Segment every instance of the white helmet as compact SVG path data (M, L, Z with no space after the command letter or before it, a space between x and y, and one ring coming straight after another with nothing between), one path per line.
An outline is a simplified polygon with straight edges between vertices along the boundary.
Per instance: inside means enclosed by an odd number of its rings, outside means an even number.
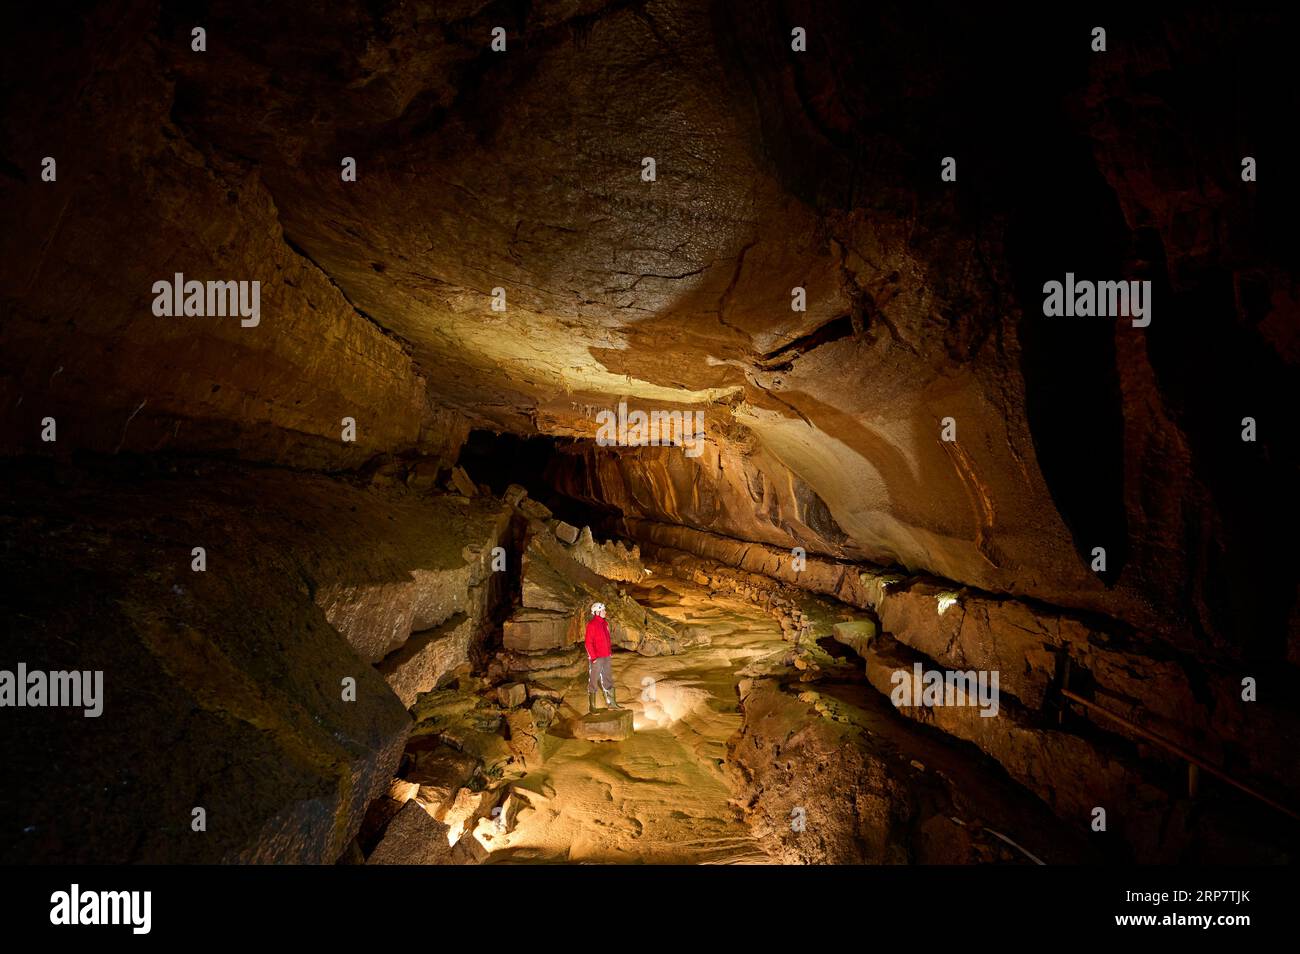
M597 602L592 604L590 611L592 615L604 614L606 610L605 603Z

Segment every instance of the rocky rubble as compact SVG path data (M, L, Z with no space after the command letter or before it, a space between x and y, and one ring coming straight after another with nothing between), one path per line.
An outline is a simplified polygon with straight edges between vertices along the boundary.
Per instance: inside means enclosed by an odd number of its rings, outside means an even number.
M560 717L561 692L539 684L512 682L499 684L462 672L450 687L422 694L413 710L417 720L398 771L387 794L370 805L358 846L369 864L478 864L488 859L494 838L510 832L520 811L529 809L527 798L519 794L514 782L543 766L556 741L548 730Z

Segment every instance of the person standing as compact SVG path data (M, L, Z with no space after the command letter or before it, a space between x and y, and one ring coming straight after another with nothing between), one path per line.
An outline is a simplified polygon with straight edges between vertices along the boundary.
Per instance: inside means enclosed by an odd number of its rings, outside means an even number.
M617 703L612 673L612 651L610 634L606 616L606 606L598 601L591 606L591 618L586 625L585 640L589 663L588 699L590 712L596 711L596 695L599 687L603 691L608 708L618 710L625 708Z

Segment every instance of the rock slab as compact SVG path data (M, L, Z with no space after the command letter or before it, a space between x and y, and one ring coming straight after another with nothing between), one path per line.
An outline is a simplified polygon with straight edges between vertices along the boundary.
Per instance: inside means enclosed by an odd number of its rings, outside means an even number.
M620 710L602 710L583 716L574 722L574 732L576 737L592 741L619 741L629 738L633 733L633 713L629 708Z

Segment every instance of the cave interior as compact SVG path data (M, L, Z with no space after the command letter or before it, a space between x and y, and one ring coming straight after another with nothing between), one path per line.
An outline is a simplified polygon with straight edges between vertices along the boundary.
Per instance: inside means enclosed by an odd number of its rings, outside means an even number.
M1284 172L1299 96L1289 73L1296 14L1268 8L1059 12L1014 21L977 7L733 0L462 0L443 3L45 3L0 41L0 405L0 579L4 580L3 718L0 862L494 864L512 862L877 864L1290 863L1300 849L1300 506L1296 506L1300 347L1300 179ZM1123 283L1126 305L1050 315L1047 283ZM599 601L611 634L615 694L589 693L586 630Z

